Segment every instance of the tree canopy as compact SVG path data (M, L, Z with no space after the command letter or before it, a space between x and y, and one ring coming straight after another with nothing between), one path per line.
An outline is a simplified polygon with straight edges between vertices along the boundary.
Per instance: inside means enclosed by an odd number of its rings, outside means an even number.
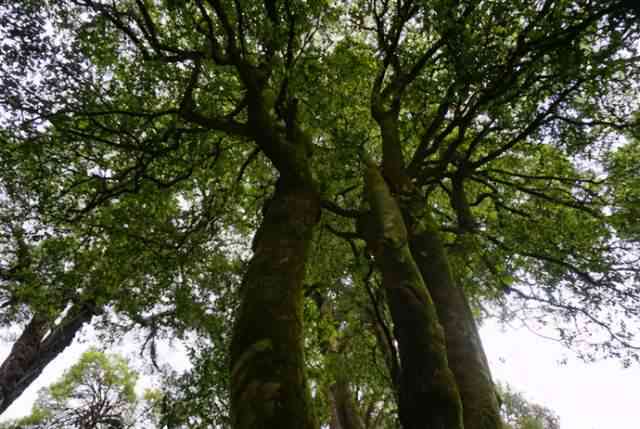
M550 410L540 405L527 401L525 397L508 385L505 386L501 385L500 390L503 401L502 408L505 422L510 428L519 429L560 429L559 418Z
M0 323L24 322L27 326L0 369L2 412L91 318L113 335L136 326L148 333L145 349L155 363L155 339L170 336L192 337L194 369L167 386L165 412L174 425L304 428L373 427L499 429L499 400L476 328L478 317L498 314L551 325L551 332L585 358L616 357L629 364L638 358L639 261L638 95L638 10L625 1L557 0L524 1L378 0L349 1L245 0L22 0L0 7L0 215L3 221L0 236Z
M115 429L131 427L141 427L152 422L137 409L140 405L135 390L138 374L129 368L127 361L119 355L107 355L95 349L91 349L82 354L80 360L64 373L59 380L41 390L30 415L16 421L0 424L5 429L72 428L95 429Z

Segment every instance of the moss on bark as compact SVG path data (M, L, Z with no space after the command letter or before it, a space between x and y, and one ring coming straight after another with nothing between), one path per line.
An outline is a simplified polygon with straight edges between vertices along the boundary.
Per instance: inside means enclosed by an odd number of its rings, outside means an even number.
M408 246L408 236L403 217L397 204L376 166L369 164L366 171L367 194L372 213L372 218L377 234L368 238L370 249L375 249L375 256L382 273L383 281L399 347L401 364L400 387L400 419L404 429L462 429L462 406L454 377L448 365L444 333L440 325L435 307Z
M311 429L316 427L312 412L304 374L302 312L303 291L302 286L307 256L313 230L319 219L320 208L318 194L312 189L280 180L275 193L265 210L263 223L254 240L254 254L242 284L242 301L235 323L231 347L231 398L234 429L263 429L271 428L294 429Z
M454 281L446 252L437 230L431 221L428 220L422 224L421 230L410 237L410 246L414 257L419 267L426 285L432 298L445 333L449 366L454 374L463 404L464 424L465 429L501 429L502 425L499 412L499 402L488 364L471 310L464 292Z

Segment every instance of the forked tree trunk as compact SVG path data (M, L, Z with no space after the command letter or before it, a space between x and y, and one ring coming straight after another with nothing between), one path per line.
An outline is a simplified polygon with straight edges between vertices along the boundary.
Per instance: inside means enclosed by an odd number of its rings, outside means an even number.
M502 425L499 412L499 402L486 357L470 307L462 289L458 286L453 277L447 253L437 230L429 213L421 215L421 219L410 238L410 245L413 255L436 307L439 319L444 329L447 347L449 366L454 374L462 400L465 429L501 429Z
M319 196L314 190L297 183L280 179L273 196L266 206L263 222L254 240L254 254L243 281L241 303L234 327L230 354L231 362L231 404L234 429L316 429L306 385L303 356L303 291L302 287L308 251L314 226L318 223L320 214Z
M376 166L370 164L367 169L366 181L368 201L371 206L373 229L378 235L368 242L382 273L383 281L399 347L401 365L400 386L400 419L404 429L463 429L462 407L454 376L449 368L444 334L433 302L409 248L407 230L400 210Z
M72 308L58 325L54 325L49 318L34 315L14 344L9 354L0 367L0 414L4 412L29 386L42 372L46 366L71 344L76 334L96 313L93 306L84 306L80 308Z
M465 429L501 429L502 425L499 412L499 402L486 357L470 307L462 289L454 281L444 246L434 225L427 220L422 231L410 238L410 246L435 305L440 322L444 329L446 339L449 368L453 371L463 404L464 425Z

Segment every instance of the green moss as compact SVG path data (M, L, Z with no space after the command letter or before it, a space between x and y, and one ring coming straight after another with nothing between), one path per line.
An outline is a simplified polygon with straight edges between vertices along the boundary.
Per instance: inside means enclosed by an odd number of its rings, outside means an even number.
M429 216L425 216L426 220L417 227L415 232L411 237L411 248L435 305L439 319L445 329L448 363L455 376L456 383L460 391L464 412L465 429L497 429L502 428L499 413L499 409L492 380L472 314L463 292L455 282L450 268L448 256L435 226Z
M317 196L311 191L299 188L297 184L291 189L287 183L279 183L276 193L266 208L263 224L255 240L255 252L244 279L242 293L242 301L234 328L230 354L232 366L231 380L233 429L255 429L276 427L286 429L315 429L315 424L311 410L304 374L302 313L303 299L302 285L309 246L315 224L319 221Z
M445 427L449 429L463 429L462 406L455 379L448 365L444 332L439 322L437 312L407 242L408 232L400 209L376 166L369 162L366 171L367 197L371 207L374 236L371 240L382 242L382 246L376 245L369 247L377 249L375 256L380 268L399 346L402 369L400 384L400 418L404 428L409 429ZM442 271L448 271L447 259L440 261Z

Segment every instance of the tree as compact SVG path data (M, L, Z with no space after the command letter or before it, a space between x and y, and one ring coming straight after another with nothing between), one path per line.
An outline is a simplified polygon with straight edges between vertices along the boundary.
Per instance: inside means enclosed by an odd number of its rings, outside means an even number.
M42 389L30 415L17 421L7 423L2 427L13 428L79 428L88 429L132 427L141 416L137 414L137 409L140 405L134 391L138 375L130 369L125 359L117 355L107 355L95 349L90 349L83 354L78 362L67 371L60 380Z
M509 386L500 385L498 388L502 402L501 412L505 422L509 428L518 429L560 429L559 419L552 411L544 407L526 400L522 394L514 390Z
M638 236L622 235L629 207L607 190L625 183L630 172L609 161L611 141L638 127L629 110L637 110L637 18L624 1L606 2L551 0L533 2L363 1L341 3L282 1L31 1L2 8L3 27L11 43L4 45L2 162L4 187L29 191L28 207L39 216L39 227L83 243L80 254L99 255L106 267L133 265L122 272L80 264L79 274L104 273L87 290L154 334L163 328L226 337L212 342L229 346L229 406L232 427L315 428L318 397L307 390L307 370L317 364L306 342L304 285L320 284L331 301L347 300L376 317L350 317L347 323L363 325L368 339L380 349L403 428L500 428L498 397L475 325L473 303L482 300L523 307L527 317L557 319L559 337L570 345L591 333L597 340L583 352L636 358L631 331L611 315L638 316L636 272L629 257ZM211 303L222 293L210 278L224 270L233 304L226 308ZM194 313L229 323L228 307L234 309L232 332L211 325L201 326ZM17 299L7 297L37 314L34 299ZM252 248L234 246L253 233ZM15 250L8 262L20 264ZM135 286L136 297L123 292Z

